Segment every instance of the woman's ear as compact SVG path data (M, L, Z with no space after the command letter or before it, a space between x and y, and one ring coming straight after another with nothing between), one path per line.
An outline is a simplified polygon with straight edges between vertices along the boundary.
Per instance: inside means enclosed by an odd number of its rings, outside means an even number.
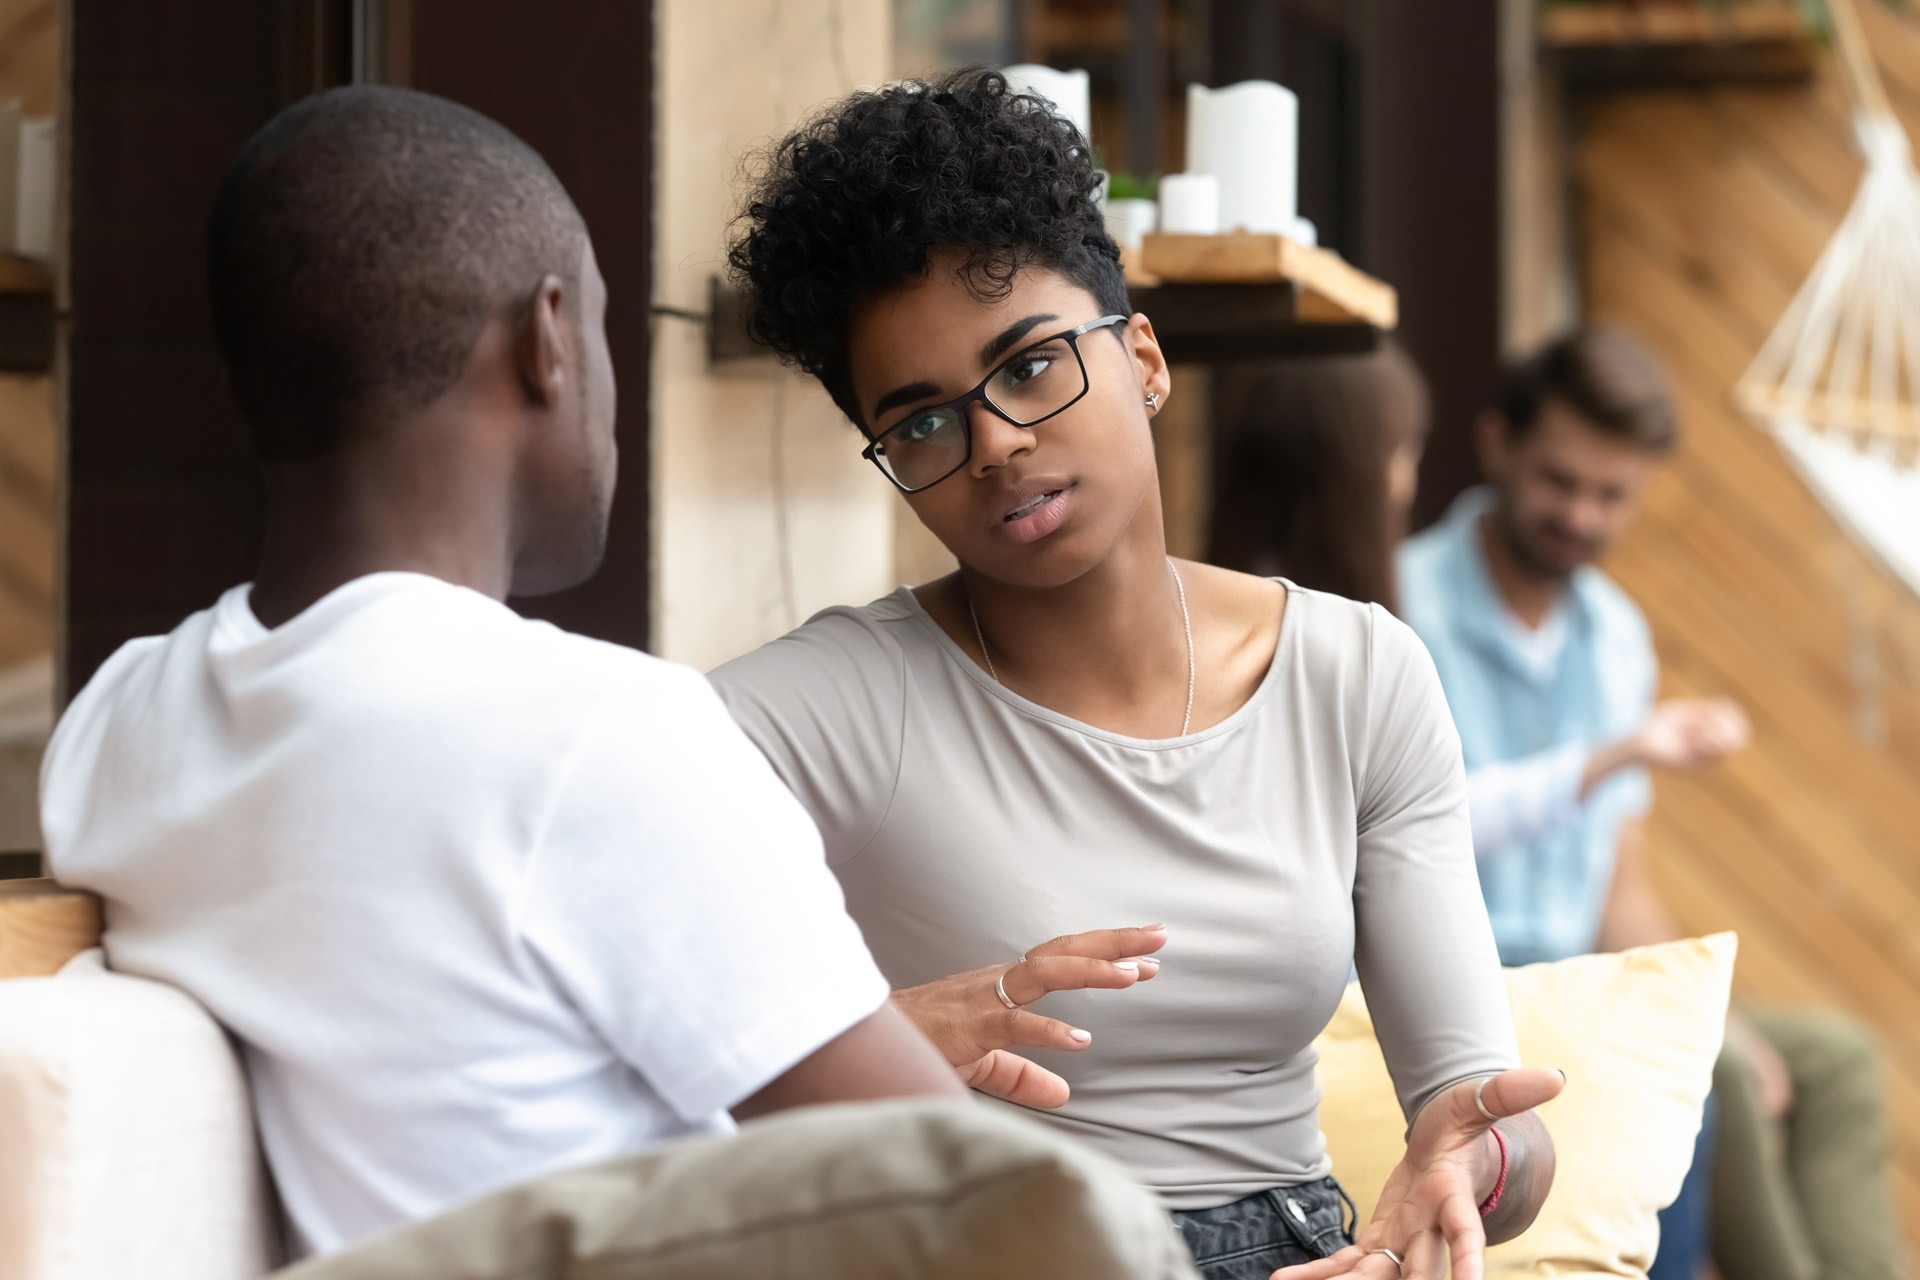
M1150 321L1144 314L1134 313L1123 331L1124 340L1135 366L1147 414L1150 419L1165 405L1171 390L1170 376L1166 359L1160 347Z

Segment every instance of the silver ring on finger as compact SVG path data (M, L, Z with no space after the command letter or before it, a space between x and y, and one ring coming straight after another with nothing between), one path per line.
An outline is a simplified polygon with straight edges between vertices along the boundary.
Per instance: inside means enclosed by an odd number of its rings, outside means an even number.
M1369 1250L1369 1255L1383 1254L1393 1261L1397 1270L1404 1271L1404 1262L1400 1255L1391 1249L1382 1247Z
M1485 1077L1478 1082L1474 1096L1474 1103L1480 1114L1490 1122L1496 1122L1501 1118L1490 1111L1484 1103L1483 1098L1484 1089L1492 1077Z
M1001 1003L1009 1010L1016 1011L1023 1007L1009 997L1004 986L1004 979L1011 970L1010 968L996 980L995 988L996 994Z

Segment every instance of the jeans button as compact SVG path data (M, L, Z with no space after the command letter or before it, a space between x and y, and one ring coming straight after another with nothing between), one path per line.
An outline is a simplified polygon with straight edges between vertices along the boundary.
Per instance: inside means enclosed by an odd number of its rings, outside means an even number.
M1300 1224L1305 1225L1308 1220L1308 1215L1298 1200L1287 1196L1285 1203L1287 1209Z

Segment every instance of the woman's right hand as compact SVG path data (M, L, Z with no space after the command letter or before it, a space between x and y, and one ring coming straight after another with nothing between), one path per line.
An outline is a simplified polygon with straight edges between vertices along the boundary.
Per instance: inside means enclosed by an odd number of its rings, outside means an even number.
M1168 936L1164 924L1144 927L1102 930L1056 938L1029 949L1023 960L991 965L892 993L894 1001L946 1057L969 1087L1020 1105L1050 1110L1067 1102L1070 1089L1061 1077L1007 1050L1016 1045L1078 1051L1091 1043L1091 1033L1029 1011L1027 1007L1055 990L1122 989L1156 976L1160 962L1152 956L1164 946ZM1021 1008L1008 1009L999 998L995 983L1003 983L1008 998Z

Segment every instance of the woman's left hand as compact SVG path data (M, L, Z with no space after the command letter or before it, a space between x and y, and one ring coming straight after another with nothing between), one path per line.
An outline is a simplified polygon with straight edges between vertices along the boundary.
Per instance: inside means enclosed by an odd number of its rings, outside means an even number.
M1444 1280L1450 1256L1452 1280L1481 1280L1487 1236L1478 1208L1491 1194L1500 1172L1501 1155L1489 1120L1474 1103L1478 1080L1460 1083L1433 1099L1414 1120L1405 1155L1389 1177L1373 1216L1353 1246L1321 1260L1275 1271L1272 1280L1327 1280L1348 1275L1358 1280ZM1554 1070L1522 1068L1487 1079L1480 1099L1497 1118L1519 1116L1559 1095L1565 1078ZM1502 1202L1515 1194L1513 1166ZM1402 1258L1401 1266L1385 1253L1385 1248Z

